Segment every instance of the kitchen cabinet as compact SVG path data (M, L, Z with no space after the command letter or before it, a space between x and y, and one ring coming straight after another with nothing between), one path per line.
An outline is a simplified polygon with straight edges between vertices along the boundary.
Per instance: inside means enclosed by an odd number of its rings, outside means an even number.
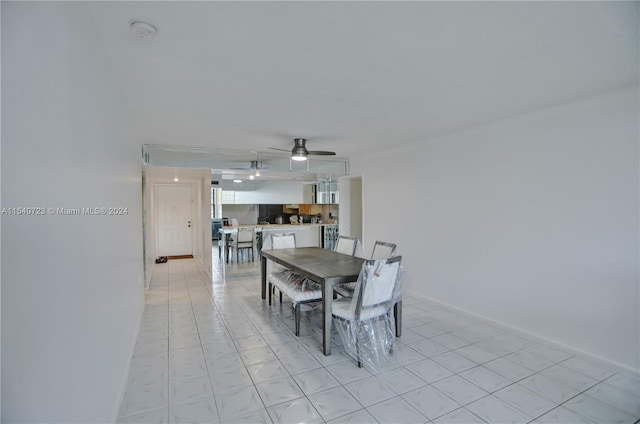
M337 181L327 181L325 182L318 182L317 185L316 197L315 204L335 204L339 203L338 192L338 185Z
M235 204L235 193L237 192L230 190L222 190L221 196L221 200L222 204Z

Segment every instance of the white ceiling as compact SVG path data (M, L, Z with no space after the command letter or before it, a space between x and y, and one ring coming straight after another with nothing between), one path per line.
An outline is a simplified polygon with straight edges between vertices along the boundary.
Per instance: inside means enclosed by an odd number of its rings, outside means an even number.
M638 2L198 2L100 2L83 4L94 19L126 98L136 141L144 143L267 151L268 147L291 148L293 137L307 137L309 150L333 150L343 157L352 157L362 148L378 149L392 144L420 141L428 137L638 83ZM128 30L132 20L148 21L159 29L155 39L139 39Z

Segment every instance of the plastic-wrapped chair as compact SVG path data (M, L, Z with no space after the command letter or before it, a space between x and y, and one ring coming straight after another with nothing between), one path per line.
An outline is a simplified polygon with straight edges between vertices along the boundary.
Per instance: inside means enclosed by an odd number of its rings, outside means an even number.
M251 228L238 228L238 231L234 239L232 247L236 252L236 262L239 263L240 255L240 250L249 250L251 254L251 260L254 261L254 230Z
M395 256L396 252L396 247L397 247L395 243L383 242L384 241L376 241L372 252L371 259L375 260L380 259L387 259Z
M393 257L396 253L397 244L381 241L376 241L373 249L372 254L370 259L374 260L383 259L387 259ZM338 294L343 297L351 298L354 294L356 284L355 282L351 282L334 286L334 292Z
M395 326L392 311L395 303L401 292L400 282L401 256L397 256L382 260L368 260L364 262L357 282L353 298L343 298L335 300L332 305L332 315L338 322L336 326L343 340L346 350L354 356L360 368L363 361L372 366L380 365L392 353L395 334L394 330Z
M273 289L278 288L280 295L280 302L282 302L282 296L284 292L292 301L294 306L295 324L295 333L298 337L300 328L300 305L304 303L315 302L322 299L322 291L319 285L292 271L277 264L272 264L271 272L268 273L268 296L269 306L272 302ZM295 236L292 232L287 234L273 234L271 237L271 248L275 249L288 248L295 248Z
M320 285L304 277L289 270L279 272L271 273L269 279L269 304L271 304L271 284L278 288L280 292L280 301L282 301L282 294L287 295L292 301L294 309L295 329L295 335L299 337L300 331L300 308L301 304L322 301L322 290Z

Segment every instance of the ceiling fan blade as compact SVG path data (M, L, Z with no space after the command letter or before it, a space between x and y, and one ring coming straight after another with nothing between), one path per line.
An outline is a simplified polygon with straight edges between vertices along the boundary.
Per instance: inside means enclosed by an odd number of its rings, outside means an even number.
M283 149L279 148L267 147L270 149L275 150L289 152L290 154L291 150L292 149Z
M308 154L311 155L317 155L332 156L336 155L336 153L331 151L308 151Z

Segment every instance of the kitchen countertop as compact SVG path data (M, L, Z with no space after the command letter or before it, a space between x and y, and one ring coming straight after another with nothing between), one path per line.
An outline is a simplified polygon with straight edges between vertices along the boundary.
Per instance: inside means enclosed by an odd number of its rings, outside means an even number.
M231 230L239 228L243 228L266 229L264 230L273 229L280 229L284 228L293 229L298 229L318 227L332 225L338 225L334 223L320 223L318 224L304 223L302 224L267 224L245 225L240 225L237 227L231 227L229 226L225 227L221 227L221 230Z

